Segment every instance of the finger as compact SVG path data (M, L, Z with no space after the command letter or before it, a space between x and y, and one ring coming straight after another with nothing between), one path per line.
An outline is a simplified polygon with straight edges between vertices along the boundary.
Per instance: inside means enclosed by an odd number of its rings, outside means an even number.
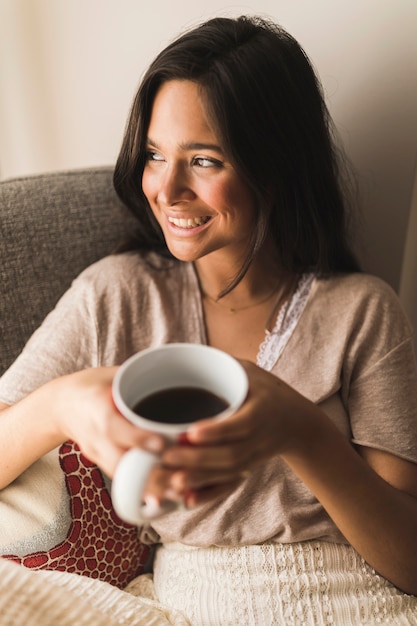
M168 447L168 443L163 436L137 427L133 425L119 413L116 411L109 421L109 430L108 434L109 438L122 447L127 450L133 447L138 447L154 453L160 453Z
M240 471L245 468L254 461L254 457L258 456L259 450L257 439L249 438L237 443L215 446L174 446L167 449L161 456L162 463L169 468L178 468L196 471L220 471L235 472Z
M83 454L98 466L108 478L113 478L117 466L126 450L113 444L107 440L103 440L98 451L83 451Z
M245 401L242 406L231 415L224 419L211 418L195 422L187 431L187 440L193 444L211 444L230 441L237 441L251 436L256 432L260 415L265 412L265 407L271 407L271 393L288 387L280 379L252 363L245 361L240 361L247 372L249 380L249 390Z
M166 499L168 500L177 501L182 503L183 499L183 490L177 490L172 485L172 478L173 472L157 464L152 470L149 476L144 492L145 497L152 496L157 502L161 502Z
M160 454L169 444L162 437L153 433L146 431L140 431L129 423L121 416L117 414L112 416L107 420L103 420L102 427L93 431L93 436L89 436L86 432L83 437L77 442L85 456L99 466L109 477L113 477L115 470L123 455L131 448L136 447L144 449L152 453ZM103 423L107 421L107 425Z
M183 470L179 470L172 472L169 481L169 489L172 489L179 495L183 494L190 490L198 490L210 486L223 484L241 480L241 479L249 476L249 469L235 469L230 472L221 471L201 472L187 472Z
M248 399L247 403L231 415L223 419L217 420L213 418L196 422L187 430L186 434L188 442L195 445L202 444L209 445L231 441L238 441L249 437L255 428L254 418L251 405Z

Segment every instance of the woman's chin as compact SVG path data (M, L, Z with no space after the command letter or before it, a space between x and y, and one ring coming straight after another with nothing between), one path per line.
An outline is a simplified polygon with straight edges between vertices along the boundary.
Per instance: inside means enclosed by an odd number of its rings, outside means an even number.
M204 256L209 252L206 251L202 251L201 248L196 249L194 246L184 245L172 245L167 241L167 246L170 252L177 260L185 262L193 262Z

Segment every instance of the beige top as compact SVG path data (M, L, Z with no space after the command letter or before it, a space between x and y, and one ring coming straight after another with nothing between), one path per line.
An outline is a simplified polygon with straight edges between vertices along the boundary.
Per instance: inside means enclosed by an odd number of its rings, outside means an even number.
M322 280L313 280L305 307L278 360L270 359L272 371L322 408L352 442L388 451L417 463L417 370L413 348L411 328L392 289L378 278L362 274L350 274ZM51 378L87 367L118 364L136 351L169 342L184 341L202 343L206 341L202 305L194 268L189 264L163 260L152 254L146 260L135 252L105 258L84 271L29 342L21 355L0 381L0 400L12 404ZM177 541L198 546L252 544L273 540L285 543L317 538L342 543L344 539L314 496L277 456L264 464L230 496L190 511L170 513L153 523L153 528L143 528L142 538L147 541Z

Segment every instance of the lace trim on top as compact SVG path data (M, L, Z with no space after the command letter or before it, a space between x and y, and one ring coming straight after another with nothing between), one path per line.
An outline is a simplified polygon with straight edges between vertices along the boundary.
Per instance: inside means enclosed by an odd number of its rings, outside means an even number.
M301 276L294 294L280 310L274 327L272 331L266 331L266 336L260 346L257 358L257 365L268 371L270 371L279 358L288 342L298 322L305 307L315 275L312 273L306 273Z

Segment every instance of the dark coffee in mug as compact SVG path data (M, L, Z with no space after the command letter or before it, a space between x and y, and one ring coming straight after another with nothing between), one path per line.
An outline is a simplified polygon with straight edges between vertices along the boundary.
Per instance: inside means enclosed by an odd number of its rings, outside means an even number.
M164 389L153 393L143 398L133 407L133 411L139 415L153 421L170 424L183 424L214 416L225 410L230 405L225 400L214 393L205 389L196 387L178 387Z

